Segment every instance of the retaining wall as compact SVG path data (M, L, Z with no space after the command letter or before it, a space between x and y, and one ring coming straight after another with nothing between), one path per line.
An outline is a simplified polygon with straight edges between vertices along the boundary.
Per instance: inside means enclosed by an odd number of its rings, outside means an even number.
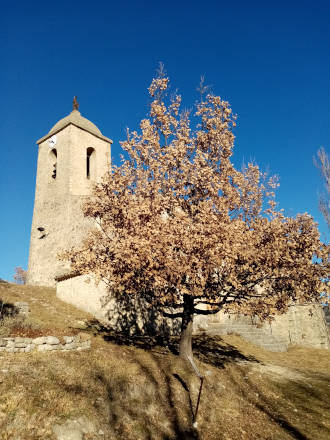
M66 351L75 350L79 351L91 348L91 342L88 336L74 335L76 336L62 336L60 339L54 336L44 336L35 338L19 337L8 337L0 338L0 352L10 352L8 353L24 352L43 351Z

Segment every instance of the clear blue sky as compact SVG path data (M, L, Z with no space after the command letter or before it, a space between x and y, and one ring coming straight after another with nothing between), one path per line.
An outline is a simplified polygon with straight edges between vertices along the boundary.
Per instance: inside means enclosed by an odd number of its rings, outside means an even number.
M317 208L317 194L322 188L321 180L311 160L321 145L330 153L330 5L328 1L234 1L118 1L30 1L2 2L0 21L0 75L1 103L0 107L1 169L0 177L1 227L0 278L11 279L15 266L27 267L30 231L33 209L37 156L36 140L45 135L58 120L70 113L73 95L78 95L81 113L97 125L104 135L113 139L113 162L118 163L120 151L119 141L125 138L125 126L135 129L147 110L148 97L146 90L161 60L164 64L173 84L183 96L184 106L190 108L196 99L195 90L201 75L205 75L207 83L213 85L213 92L230 102L238 117L234 162L240 166L243 160L253 159L263 168L280 175L281 187L278 193L278 201L288 217L307 211L317 220L324 239L329 236L325 223Z

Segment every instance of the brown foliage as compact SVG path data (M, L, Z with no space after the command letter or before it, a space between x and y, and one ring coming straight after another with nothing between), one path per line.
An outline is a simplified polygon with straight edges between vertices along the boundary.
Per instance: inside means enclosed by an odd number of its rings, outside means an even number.
M193 116L187 112L180 113L181 96L176 95L167 103L169 79L161 75L152 81L149 91L152 98L150 115L140 123L141 133L127 131L127 140L121 144L127 155L121 166L115 167L95 189L93 196L83 207L85 216L95 219L97 227L84 242L81 248L68 251L62 257L70 260L73 269L81 273L94 273L97 279L107 281L110 287L126 295L142 295L159 306L182 307L184 294L193 297L194 313L208 313L220 308L259 316L262 320L284 312L292 301L317 301L324 288L322 281L329 274L329 248L320 242L316 224L308 214L302 214L294 218L285 217L274 202L274 190L278 185L276 177L267 178L255 164L249 164L240 171L235 169L231 159L234 142L233 128L236 120L228 103L217 96L201 94L201 99ZM192 116L197 118L196 130L191 129ZM201 310L199 304L207 304L210 310Z

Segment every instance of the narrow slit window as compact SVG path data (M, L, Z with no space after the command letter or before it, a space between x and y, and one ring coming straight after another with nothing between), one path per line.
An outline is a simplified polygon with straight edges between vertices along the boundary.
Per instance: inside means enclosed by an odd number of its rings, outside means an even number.
M52 149L50 153L51 161L51 177L54 179L56 179L57 173L57 151L56 149Z
M89 147L88 149L87 147L86 166L86 175L87 179L94 179L94 171L95 163L94 165L95 155L95 151L93 148Z

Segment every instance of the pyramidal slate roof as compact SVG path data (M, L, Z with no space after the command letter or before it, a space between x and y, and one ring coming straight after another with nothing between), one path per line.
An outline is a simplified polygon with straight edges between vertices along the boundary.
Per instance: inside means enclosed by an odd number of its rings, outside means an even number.
M37 141L36 143L39 144L48 138L60 131L66 127L71 124L84 130L94 135L99 138L111 143L112 143L112 140L102 135L101 131L100 131L96 125L84 117L81 116L80 112L75 108L69 115L62 119L57 122L51 129L48 134Z

